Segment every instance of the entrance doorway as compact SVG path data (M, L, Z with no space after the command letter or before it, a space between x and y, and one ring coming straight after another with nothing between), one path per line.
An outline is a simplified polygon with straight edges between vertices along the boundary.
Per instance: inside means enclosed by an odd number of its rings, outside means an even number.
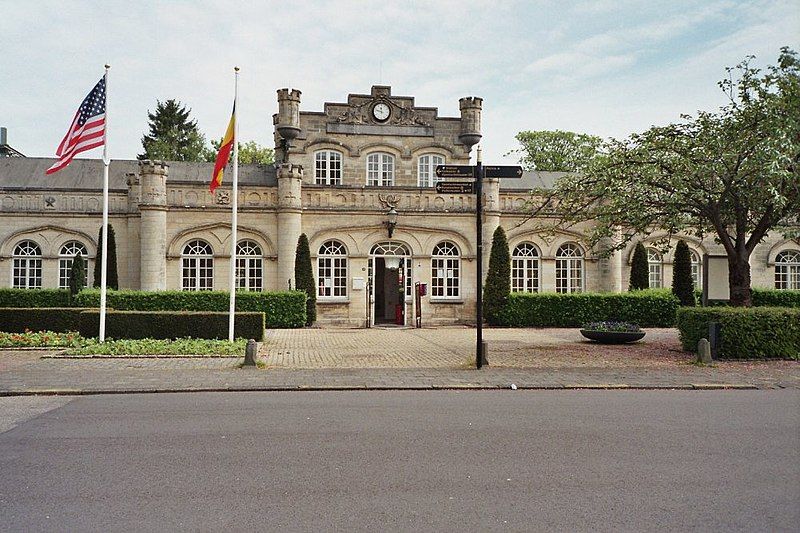
M370 310L372 324L381 325L407 325L407 316L411 316L410 308L413 304L410 297L411 256L406 245L402 243L391 241L376 244L372 249L369 260Z

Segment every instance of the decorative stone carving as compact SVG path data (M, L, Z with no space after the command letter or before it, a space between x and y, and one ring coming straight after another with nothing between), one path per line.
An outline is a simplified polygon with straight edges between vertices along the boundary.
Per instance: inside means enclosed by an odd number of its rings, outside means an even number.
M379 200L384 207L390 209L395 208L400 201L401 197L396 194L379 194L378 197Z
M230 192L226 191L218 191L216 197L216 204L221 205L229 205L231 201L230 196Z

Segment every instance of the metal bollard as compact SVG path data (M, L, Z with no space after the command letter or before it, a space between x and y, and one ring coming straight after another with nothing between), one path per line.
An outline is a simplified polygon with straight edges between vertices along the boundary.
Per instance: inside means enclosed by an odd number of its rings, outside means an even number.
M246 351L243 366L256 366L257 347L258 345L254 339L248 339L246 347Z

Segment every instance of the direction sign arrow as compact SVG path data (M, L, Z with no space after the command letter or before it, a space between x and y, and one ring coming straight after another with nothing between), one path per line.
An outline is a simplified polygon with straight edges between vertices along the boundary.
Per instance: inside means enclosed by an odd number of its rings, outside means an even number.
M474 167L467 165L438 165L435 172L437 177L442 178L474 178Z
M436 192L440 194L470 194L474 193L474 182L452 182L437 182L435 186Z
M522 178L523 170L521 166L484 166L486 178Z

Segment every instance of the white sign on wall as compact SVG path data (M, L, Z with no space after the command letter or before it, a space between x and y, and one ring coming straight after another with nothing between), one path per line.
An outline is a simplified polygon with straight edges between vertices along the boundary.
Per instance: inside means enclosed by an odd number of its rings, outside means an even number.
M728 259L726 255L711 255L705 254L703 257L703 305L707 305L708 302L721 301L729 301L730 297L729 280Z

